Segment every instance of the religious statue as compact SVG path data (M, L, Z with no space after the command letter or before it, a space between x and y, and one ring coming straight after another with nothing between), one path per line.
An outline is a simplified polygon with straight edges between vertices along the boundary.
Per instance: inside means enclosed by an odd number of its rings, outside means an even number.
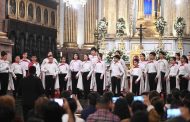
M51 25L54 26L55 26L55 12L53 10L51 13Z
M22 18L26 17L25 16L25 5L23 0L21 2L20 0L19 7L19 16Z
M38 6L36 9L36 18L37 22L41 22L41 8Z
M9 7L10 13L11 15L15 15L16 13L16 1L14 0L10 0L10 9Z
M34 13L33 9L34 11L33 4L30 3L28 6L28 18L29 20L33 20L34 14Z
M48 23L48 10L46 8L44 11L44 24L47 25Z

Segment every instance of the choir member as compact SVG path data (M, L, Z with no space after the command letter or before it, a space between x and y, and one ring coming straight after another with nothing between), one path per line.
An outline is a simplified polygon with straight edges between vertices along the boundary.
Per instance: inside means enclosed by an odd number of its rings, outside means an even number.
M6 95L9 81L9 72L10 68L9 61L7 59L7 53L4 51L1 52L0 67L0 86L1 84L0 91L0 97L2 95Z
M78 82L78 75L77 75L81 68L81 64L82 62L83 61L79 60L79 56L76 52L73 56L73 60L71 60L70 65L71 74L72 86L72 90L73 94L78 94L78 90L77 86Z
M130 74L130 78L131 84L130 91L134 93L135 95L139 95L143 92L144 88L143 89L144 85L144 81L143 76L142 72L143 73L141 68L139 66L139 61L138 59L134 59L133 62L134 67L131 69Z
M91 61L89 59L88 54L84 54L84 60L81 64L81 68L79 72L78 73L79 77L80 77L78 81L78 88L81 88L79 87L83 88L81 86L83 86L84 94L84 98L87 99L88 95L90 92L91 77L93 70L93 65ZM82 80L82 84L81 82Z
M157 69L158 67L157 73L158 71L157 75L158 81L158 85L161 84L160 88L162 85L162 90L160 90L164 93L166 93L166 82L167 74L169 66L168 67L168 62L165 58L165 52L161 51L159 53L159 60L157 62Z
M157 77L156 79L157 73L157 63L155 59L156 55L156 53L154 52L150 52L149 56L149 60L146 67L147 79L146 81L148 81L149 86L149 90L152 91L152 90L156 90L157 86ZM148 90L147 86L145 89ZM148 83L144 83L146 84Z
M141 53L140 56L139 66L142 70L143 73L145 73L145 70L147 62L145 59L146 58L144 53Z
M48 53L47 58L44 59L41 65L43 68L43 64L44 65L49 62L48 56L49 57L53 57L53 53L51 51L49 52ZM53 63L56 63L58 66L58 63L56 59L54 57L53 59Z
M20 56L16 56L15 58L15 62L11 65L11 71L13 76L13 80L14 86L13 96L16 97L18 92L18 87L21 79L26 76L26 73L25 68L24 70L20 63Z
M170 83L169 87L170 85L169 89L170 87L169 94L171 90L175 88L178 88L179 85L177 81L177 75L179 67L179 65L177 65L176 61L176 57L171 57L170 60L170 67L168 73L168 75L169 85Z
M95 73L95 79L96 83L97 91L100 95L103 95L104 83L105 74L106 70L106 66L104 61L102 61L102 56L103 56L100 52L98 55L98 61L95 65L94 71Z
M60 92L61 92L67 89L67 84L69 76L69 66L66 62L66 58L64 57L61 58L61 64L60 62L58 66L59 70L59 78Z
M44 71L45 77L45 93L47 96L48 97L52 96L53 98L55 90L53 89L55 89L55 85L57 81L56 80L58 73L58 66L53 62L53 58L54 57L50 56L48 58L48 63L47 63L43 66L41 70L42 70L43 73Z
M178 74L179 80L180 90L187 90L188 86L188 83L189 79L188 81L189 76L188 61L187 57L184 55L181 57L181 63L179 67L179 71Z
M179 66L181 64L180 57L180 53L176 53L175 52L176 62Z
M36 68L36 76L39 77L40 77L41 70L40 69L40 65L37 61L37 59L36 55L32 55L30 65L29 63L29 68L31 66L35 66Z
M90 61L94 64L98 61L97 50L95 47L92 47L91 50L91 55L89 55L89 57Z
M125 73L124 69L120 61L120 57L119 55L115 55L114 57L114 61L112 62L110 67L111 75L112 91L115 96L120 96L121 94L121 86L122 88L121 84L123 83L121 83L123 79L123 77L125 74ZM116 87L117 89L117 95L116 92Z
M118 49L116 52L115 50L115 55L119 55L120 56L120 60L119 61L122 65L124 69L124 70L128 70L127 69L125 62L121 57L122 56L120 51Z
M25 69L26 73L27 76L28 73L28 68L30 61L27 57L28 57L28 53L26 52L25 51L22 55L22 59L21 59L20 63L23 69Z

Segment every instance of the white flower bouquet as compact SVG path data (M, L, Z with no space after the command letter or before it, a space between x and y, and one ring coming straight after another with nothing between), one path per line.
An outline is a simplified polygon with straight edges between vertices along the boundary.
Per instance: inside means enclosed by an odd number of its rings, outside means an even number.
M186 27L185 21L183 17L177 17L177 19L174 25L174 29L175 29L178 37L182 37L184 33L185 25Z
M164 35L164 31L167 24L167 23L164 19L163 17L159 17L154 24L155 24L157 31L161 37L162 36Z
M108 22L107 22L105 17L101 19L98 24L98 31L100 35L101 33L101 37L105 37L105 36L107 33Z
M119 37L123 36L124 34L124 29L126 29L125 22L126 21L122 18L120 18L117 20L116 27L116 36Z

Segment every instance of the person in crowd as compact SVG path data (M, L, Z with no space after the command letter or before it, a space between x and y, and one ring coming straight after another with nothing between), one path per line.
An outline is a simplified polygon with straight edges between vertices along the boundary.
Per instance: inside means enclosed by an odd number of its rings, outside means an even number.
M187 91L189 79L189 75L188 60L187 58L184 54L181 58L181 63L179 67L178 75L179 79L180 90L185 90L186 89Z
M77 53L76 52L73 56L73 60L71 60L70 65L71 74L72 86L72 94L73 94L77 95L79 92L78 87L77 89L78 79L79 75L78 77L78 72L80 71L82 62L79 58L79 54Z
M181 62L180 57L181 57L180 53L175 53L176 61L177 64L180 65L181 65Z
M147 78L146 82L147 80L150 88L149 90L148 90L147 86L145 86L145 90L148 91L150 90L150 91L155 90L156 90L157 86L157 77L156 79L157 73L157 63L155 59L156 55L156 53L154 52L150 52L149 56L149 60L146 67Z
M53 62L53 57L51 56L49 57L48 58L49 62L47 63L42 67L41 71L45 73L45 93L47 97L54 97L55 90L56 86L54 85L58 84L55 82L59 82L57 80L58 70L58 66L54 63Z
M173 94L168 94L166 98L166 102L164 108L165 112L166 110L171 108L171 104L173 100L172 95Z
M95 75L95 84L97 85L92 87L97 87L97 92L101 95L103 95L104 84L105 80L104 82L105 76L106 66L104 61L102 61L102 56L103 56L100 52L98 55L98 61L95 65L94 71Z
M166 81L168 69L169 67L168 62L165 58L165 54L166 56L165 52L161 51L159 53L159 60L157 62L157 71L158 85L162 84L161 85L160 87L162 88L161 90L165 95L166 93Z
M59 72L58 77L59 75L59 80L60 92L67 90L67 83L70 76L70 73L69 66L66 62L66 58L64 57L61 58L61 63L59 63L58 68Z
M130 122L130 116L131 118L130 113L128 106L128 103L126 99L120 98L115 102L114 110L113 113L119 117L121 121L122 122Z
M120 122L120 121L119 117L110 112L109 109L110 104L112 104L110 101L105 98L105 97L102 96L97 99L97 103L96 108L97 106L97 111L94 113L88 116L87 121L88 122Z
M0 89L1 87L0 92L0 97L2 95L6 95L7 93L8 85L9 81L9 77L10 65L8 60L7 59L7 53L4 51L1 52L0 67L0 85L1 85Z
M90 92L91 77L93 70L93 65L91 61L90 62L88 54L84 54L84 60L81 64L81 68L77 75L78 76L79 76L77 87L80 89L84 90L84 99L87 99L87 97Z
M131 86L130 91L134 93L135 95L139 95L143 92L144 88L143 89L144 85L144 81L142 69L139 67L139 61L138 59L134 59L133 62L134 67L132 68L130 73L131 77L130 81L131 79Z
M99 97L100 97L98 93L96 92L91 92L88 96L88 104L89 104L86 109L84 109L81 113L81 119L82 117L85 121L87 119L89 115L94 113L96 110L96 103L98 102L96 102Z
M178 88L179 86L178 82L177 81L177 75L179 67L179 65L177 65L176 61L176 57L171 57L170 60L170 66L168 72L168 78L170 86L170 90L175 89L173 88Z
M125 97L125 98L127 101L130 108L134 99L135 94L132 92L128 92Z
M121 82L124 82L125 73L125 69L124 71L122 64L118 61L120 60L120 56L119 55L115 55L114 57L114 61L112 62L110 67L111 75L112 91L114 95L115 96L119 96L121 95L121 91L123 88L122 84L124 84ZM117 88L117 93L116 91Z
M76 116L75 113L77 109L77 104L75 100L76 99L70 98L66 98L68 99L64 99L64 103L63 108L65 111L67 113L62 116L62 122L84 122L84 120Z
M23 69L25 69L26 73L27 76L28 73L28 67L30 63L30 60L28 58L28 54L29 53L25 52L22 54L22 60L21 58L20 63Z
M31 60L30 64L29 62L29 68L31 66L35 66L36 68L36 76L39 77L40 77L41 73L40 75L41 72L40 65L37 60L37 56L36 55L32 55Z
M26 72L24 68L21 66L20 61L20 56L16 56L15 58L15 62L13 64L12 62L11 69L11 70L13 77L14 88L13 95L15 98L17 97L18 89L19 84L21 79L26 76Z
M150 122L152 121L149 121L149 117L147 112L145 111L139 111L135 113L132 117L130 122Z
M49 101L48 103L44 105L42 112L42 114L44 122L63 122L62 119L62 114L63 116L62 110L62 106L61 106L57 103L54 101ZM66 104L65 102L64 104Z
M89 58L93 65L98 61L97 49L94 47L92 47L90 51L91 55L90 53Z
M47 62L48 64L49 60L48 58L50 57L55 57L53 56L53 52L49 51L47 55L47 58L45 58L42 63L41 66L43 67ZM56 59L54 58L53 59L53 63L57 64L58 66L58 63Z
M39 78L35 76L36 72L36 68L33 66L32 65L29 69L29 75L25 78L24 78L20 81L19 88L20 93L21 91L22 99L22 104L23 108L24 120L26 121L27 114L29 110L30 110L34 107L34 103L36 99L42 95L43 95L44 91L41 79L39 79Z
M180 108L182 116L187 122L190 122L190 93L186 95L183 101L183 106Z
M0 105L0 122L13 122L15 118L15 113L13 109L7 106L5 106L1 104Z

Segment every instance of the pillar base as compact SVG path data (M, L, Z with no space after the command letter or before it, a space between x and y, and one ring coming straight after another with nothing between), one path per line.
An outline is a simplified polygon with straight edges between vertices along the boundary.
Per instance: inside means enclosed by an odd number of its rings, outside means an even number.
M84 44L84 45L83 49L92 49L90 48L95 47L95 44L94 43L88 43Z
M76 43L72 42L67 42L63 44L63 47L68 48L78 48L78 45Z

